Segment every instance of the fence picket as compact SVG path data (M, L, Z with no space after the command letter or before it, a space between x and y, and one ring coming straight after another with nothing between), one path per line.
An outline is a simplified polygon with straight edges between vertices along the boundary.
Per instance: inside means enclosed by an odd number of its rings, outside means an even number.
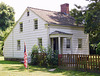
M65 67L66 65L66 69L76 69L86 71L86 70L89 71L90 70L95 71L99 71L100 73L100 56L94 55L89 55L75 54L62 54L62 58L63 60L61 63L61 58L60 56L58 62L59 60L58 64L59 62L59 66L64 65L64 69Z

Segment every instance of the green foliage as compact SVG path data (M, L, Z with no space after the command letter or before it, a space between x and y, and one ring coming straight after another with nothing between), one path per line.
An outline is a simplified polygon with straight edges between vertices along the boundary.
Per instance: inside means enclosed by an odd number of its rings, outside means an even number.
M13 27L15 23L14 13L15 15L15 13L13 8L9 6L2 2L0 4L0 41L4 41L5 39L8 35ZM4 42L2 42L2 45L0 47L0 53L3 54L3 46Z
M38 53L39 47L36 45L34 45L32 49L32 53Z
M46 49L42 46L39 47L39 52L41 53L45 53L46 51Z
M97 45L96 52L99 56L100 54L100 41Z
M56 49L54 52L50 46L48 46L48 49L46 53L47 55L46 62L48 67L53 67L58 65L58 51Z
M3 45L4 45L3 41L0 41L0 55L3 55Z
M38 57L37 54L35 56L34 53L38 53L39 48L38 47L37 45L34 45L32 49L31 60L31 64L34 65L38 64L38 60L37 62Z
M96 43L100 42L100 1L96 2L97 0L93 2L86 7L88 7L86 13L85 17L86 15L85 20L85 25L84 23L85 28L85 32L90 34L90 42L92 43Z
M53 67L58 65L58 51L56 51L54 52L49 45L46 52L46 50L43 46L39 47L36 45L34 45L32 49L31 60L31 64L34 65L44 66L49 67ZM38 53L46 54L44 56Z
M7 27L12 26L13 26L13 25L15 22L14 13L15 15L14 9L11 7L2 2L0 4L0 30L4 31L5 29L6 31Z
M73 16L76 20L76 24L78 25L83 24L85 28L84 32L85 30L85 33L88 33L90 37L89 36L90 40L89 38L91 44L98 44L100 41L100 0L86 0L91 2L89 3L91 4L89 4L85 7L84 8L80 6L74 5L78 8L76 9L72 9L70 12L71 16Z
M75 22L77 26L78 26L83 24L84 16L82 15L84 15L81 10L73 9L70 11L70 15L75 18ZM76 7L79 8L79 6Z
M43 46L38 47L37 45L34 45L32 49L31 60L31 64L34 65L40 65L41 66L45 64L46 57L42 58L44 57L38 54L41 53L45 53L45 49L46 50Z
M13 26L8 27L5 31L1 31L0 29L0 41L2 41L2 43L0 45L0 54L3 55L3 51L4 41L5 39L8 35L12 29Z
M17 61L5 61L3 56L0 56L0 76L100 76L100 74L94 73L90 72L92 73L86 72L76 71L68 70L70 71L66 70L68 71L61 69L57 68L56 67L54 71L48 71L53 68L47 68L38 66L34 66L28 65L28 68L30 69L25 69L24 65Z
M96 52L97 44L90 44L89 46L90 54L96 54Z
M46 61L47 65L48 66L52 65L52 60L51 62L53 50L52 49L49 45L48 48L48 49L46 53L47 55Z
M8 27L5 31L1 31L0 29L0 40L2 41L6 40L5 39L11 31L13 27L14 26L12 26Z

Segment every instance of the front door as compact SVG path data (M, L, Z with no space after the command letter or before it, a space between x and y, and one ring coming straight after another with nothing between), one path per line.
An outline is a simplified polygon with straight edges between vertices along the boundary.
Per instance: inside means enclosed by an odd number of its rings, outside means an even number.
M54 52L56 50L58 50L58 38L53 38L53 48Z
M52 49L54 52L59 51L59 47L58 46L59 42L58 44L58 37L53 38L49 39L51 40L51 45ZM60 46L61 50L60 50L62 55L63 51L63 38L61 38L60 41Z
M52 48L54 52L58 50L58 38L53 38L52 41Z

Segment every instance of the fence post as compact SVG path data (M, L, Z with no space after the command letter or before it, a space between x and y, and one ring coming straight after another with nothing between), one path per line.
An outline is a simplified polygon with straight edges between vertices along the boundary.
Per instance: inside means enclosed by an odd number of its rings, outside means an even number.
M94 55L89 55L75 54L70 54L72 55L68 54L59 54L58 57L58 63L61 68L71 69L77 68L75 69L80 70L87 71L85 70L89 71L92 70L93 71L97 71L97 69L100 73L100 56ZM66 67L67 67L68 68L66 68Z
M62 59L62 54L58 54L58 65L60 66L62 64L61 57Z
M100 58L99 60L100 56L98 56L98 60L99 70L100 73Z
M78 64L79 60L78 62L78 55L76 55L77 57L77 69L79 69Z

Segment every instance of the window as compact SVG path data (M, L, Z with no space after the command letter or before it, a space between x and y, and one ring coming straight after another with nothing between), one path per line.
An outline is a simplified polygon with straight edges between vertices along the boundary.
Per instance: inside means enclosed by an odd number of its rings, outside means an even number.
M29 11L27 11L27 16L29 16Z
M82 48L82 39L78 39L78 48Z
M23 23L21 21L20 26L20 32L23 32Z
M70 39L67 39L67 43L66 48L70 48Z
M17 40L17 50L20 50L21 48L20 44L20 40Z
M38 38L38 45L39 47L42 46L42 38Z
M34 19L34 25L35 29L38 29L38 20L36 19Z

